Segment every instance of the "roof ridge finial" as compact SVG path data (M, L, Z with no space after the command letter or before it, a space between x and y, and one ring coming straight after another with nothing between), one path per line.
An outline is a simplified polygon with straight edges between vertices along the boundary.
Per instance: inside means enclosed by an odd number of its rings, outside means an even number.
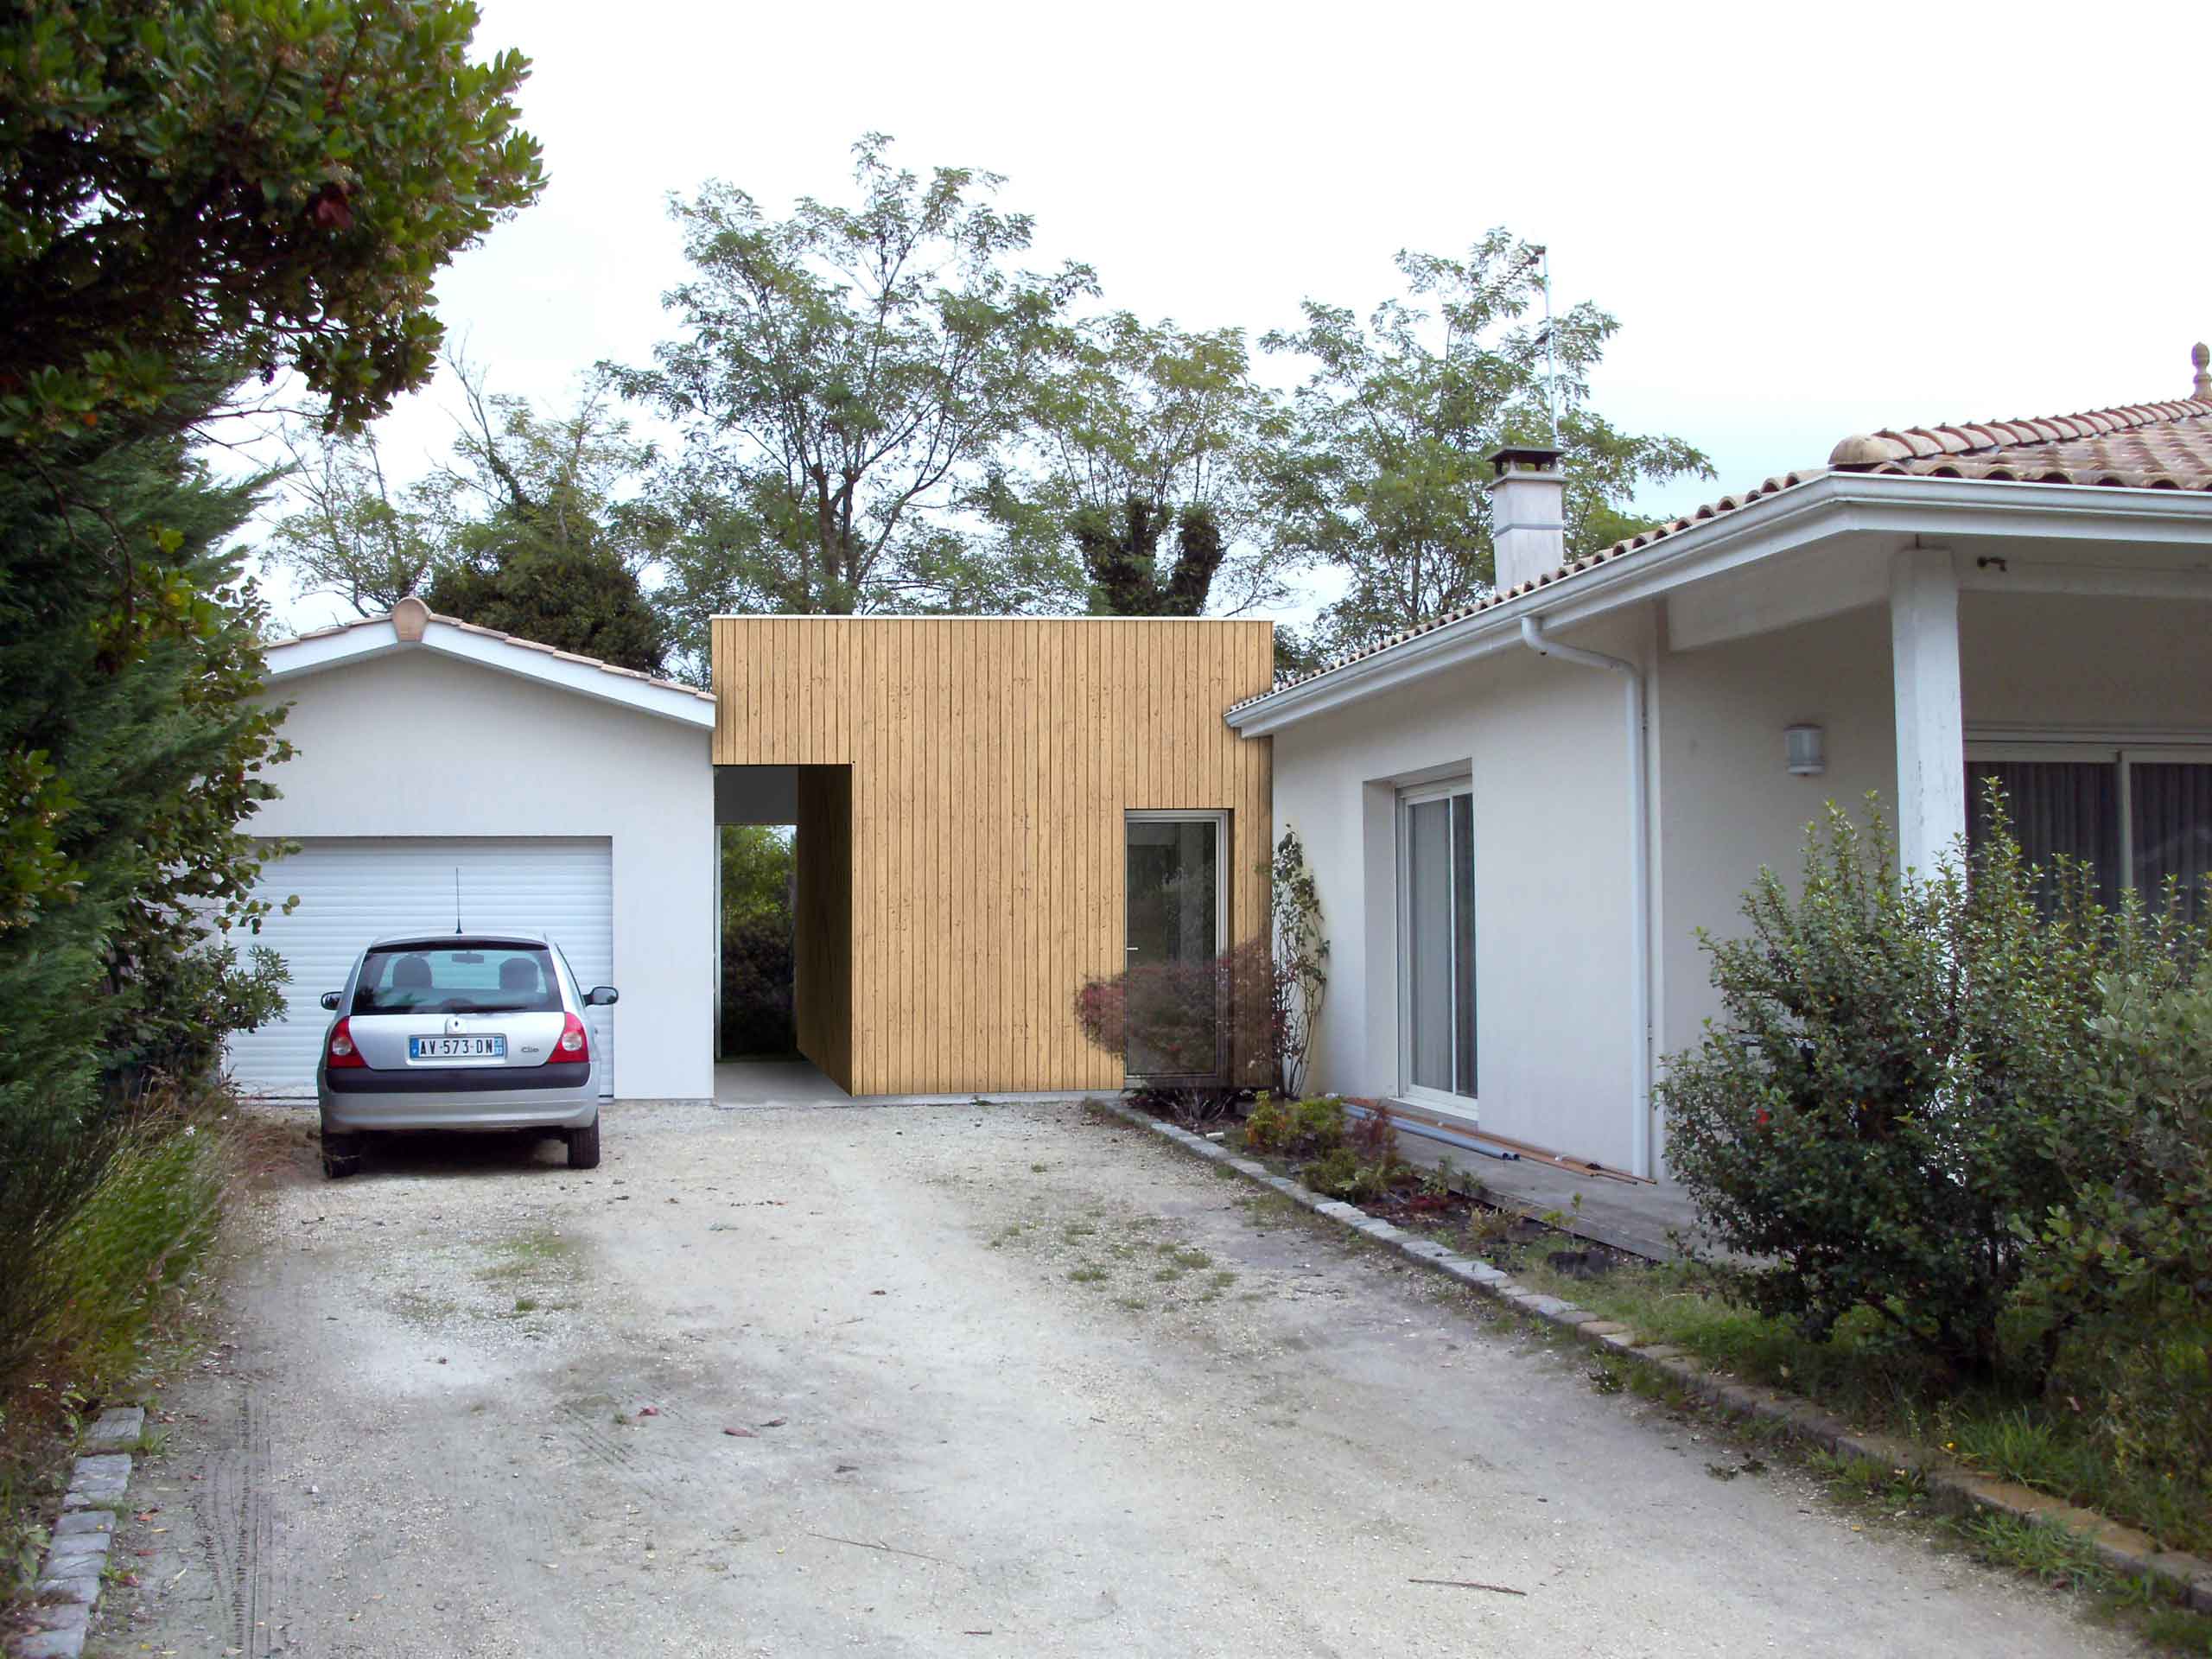
M2195 371L2192 387L2192 397L2200 401L2212 401L2212 347L2201 340L2192 348L2191 359Z

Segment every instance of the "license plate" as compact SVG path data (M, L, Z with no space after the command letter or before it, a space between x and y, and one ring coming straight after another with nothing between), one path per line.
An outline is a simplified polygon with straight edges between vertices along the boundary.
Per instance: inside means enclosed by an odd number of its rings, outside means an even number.
M410 1060L505 1058L506 1049L504 1035L410 1037L409 1040Z

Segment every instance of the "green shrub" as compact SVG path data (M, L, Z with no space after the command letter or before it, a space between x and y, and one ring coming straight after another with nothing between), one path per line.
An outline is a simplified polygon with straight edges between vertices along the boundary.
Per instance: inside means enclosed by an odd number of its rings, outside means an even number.
M2077 1400L2097 1402L2094 1421L2107 1454L2118 1466L2199 1491L2212 1486L2212 962L2202 962L2190 982L2178 982L2170 961L2099 981L2105 1005L2094 1027L2103 1109L2063 1122L2053 1144L2072 1183L2066 1198L2044 1217L2018 1302L2024 1326L2045 1336L2055 1354L2054 1388Z
M1721 1253L1704 1263L1735 1298L1819 1339L1856 1308L1873 1310L1902 1340L1964 1371L1989 1375L2008 1361L2040 1382L2081 1312L2054 1299L2038 1320L2018 1303L2046 1217L2081 1198L2085 1183L2126 1168L2130 1103L2093 1031L2105 1017L2103 983L2117 977L2171 985L2197 951L2172 905L2152 925L2131 900L2116 914L2098 908L2088 871L2062 863L2043 890L2007 835L1999 803L1992 834L1932 877L1902 881L1879 811L1864 833L1838 808L1809 841L1799 896L1764 870L1743 907L1751 929L1740 940L1705 940L1724 1012L1698 1049L1671 1059L1661 1094L1669 1116L1670 1162Z
M1311 1190L1335 1198L1349 1199L1362 1171L1357 1158L1349 1147L1339 1145L1306 1164L1299 1173L1299 1179Z
M784 1055L796 1047L793 946L789 916L769 916L734 920L725 926L722 941L721 1052L726 1056Z
M734 825L721 829L722 968L720 1052L723 1056L786 1055L795 1049L793 910L794 844L792 835L776 826Z
M1370 1203L1386 1197L1392 1190L1403 1167L1363 1160L1349 1144L1339 1146L1304 1166L1299 1177L1310 1190L1351 1203Z
M1342 1101L1333 1096L1317 1096L1299 1100L1291 1109L1289 1137L1284 1149L1294 1155L1310 1156L1324 1154L1342 1146L1345 1137L1345 1115Z
M1280 1151L1288 1138L1291 1126L1289 1103L1263 1090L1257 1096L1243 1125L1243 1141L1248 1150L1265 1154Z

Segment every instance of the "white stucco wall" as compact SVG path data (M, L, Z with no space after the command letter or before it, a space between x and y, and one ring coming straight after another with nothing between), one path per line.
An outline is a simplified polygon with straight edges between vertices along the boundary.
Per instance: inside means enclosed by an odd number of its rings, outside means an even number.
M1453 766L1471 772L1476 820L1479 1121L1490 1130L1625 1166L1630 1159L1625 746L1618 678L1513 650L1275 731L1275 818L1306 837L1332 945L1330 1001L1321 1024L1315 1084L1352 1094L1390 1094L1399 1084L1395 790ZM1649 663L1653 804L1653 1014L1657 1059L1694 1046L1718 1005L1697 929L1726 938L1741 928L1740 901L1764 864L1795 881L1808 830L1832 800L1859 814L1871 791L1893 816L1897 791L1896 718L1888 604L1861 604L1837 613L1686 651L1670 648L1649 608L1563 635L1569 643ZM2211 602L1967 591L1959 607L1962 705L1969 742L1979 728L2212 740ZM1826 771L1808 779L1786 771L1783 728L1802 721L1823 728ZM1884 544L1827 553L1831 577L1847 556L1886 557ZM1663 1167L1663 1122L1654 1119L1654 1153Z
M1662 1056L1694 1045L1718 1005L1697 929L1726 938L1740 931L1739 903L1764 864L1792 879L1800 868L1808 825L1821 820L1830 800L1858 813L1870 790L1895 808L1896 736L1887 607L1874 607L1698 650L1663 654L1654 678L1659 875L1653 932L1658 976L1656 1021ZM1793 777L1785 766L1784 728L1802 721L1823 728L1827 771L1815 777Z
M253 833L272 836L605 836L611 839L613 920L615 1089L624 1097L712 1097L715 814L709 732L416 649L282 681L275 695L293 705L282 733L298 753L271 774L283 796L248 823ZM470 772L465 782L429 784L421 775L427 745L448 753L465 744Z
M1395 804L1397 788L1456 766L1470 774L1474 810L1478 1122L1490 1131L1626 1167L1632 1155L1625 700L1620 677L1536 656L1516 645L1507 652L1277 731L1274 736L1275 824L1300 830L1319 885L1331 951L1329 990L1318 1044L1314 1087L1357 1095L1390 1096L1399 1086ZM1648 631L1641 617L1562 635L1570 643L1616 655L1641 655Z
M2183 600L1967 592L1961 594L1961 667L1967 724L2024 727L2050 721L2076 728L2212 729L2212 602Z

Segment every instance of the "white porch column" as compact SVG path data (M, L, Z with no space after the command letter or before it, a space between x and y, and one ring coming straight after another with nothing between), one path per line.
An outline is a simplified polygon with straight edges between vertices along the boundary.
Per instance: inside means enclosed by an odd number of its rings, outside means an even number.
M1915 547L1894 554L1889 575L1898 777L1897 821L1899 858L1904 868L1933 874L1967 830L1967 806L1958 622L1959 584L1949 550Z

